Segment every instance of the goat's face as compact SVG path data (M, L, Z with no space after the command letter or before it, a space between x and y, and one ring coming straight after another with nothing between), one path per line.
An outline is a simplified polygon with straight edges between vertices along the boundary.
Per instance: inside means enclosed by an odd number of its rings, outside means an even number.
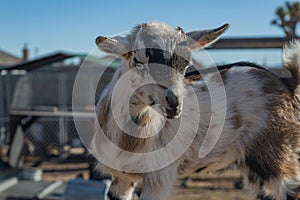
M123 73L131 70L131 87L137 84L141 85L136 90L130 101L130 105L138 106L143 110L155 107L160 112L168 118L175 118L180 116L183 103L183 88L185 71L191 59L191 50L198 48L202 48L212 43L228 28L228 24L216 29L186 33L180 28L175 29L165 24L159 23L142 24L134 28L129 35L122 37L118 36L109 38L100 36L96 40L98 47L103 51L121 56L125 62L123 65ZM135 116L139 113L131 113Z
M136 33L133 49L128 60L129 66L135 74L135 80L144 83L136 91L131 103L137 103L134 101L142 101L142 103L148 106L154 106L159 111L167 117L170 118L178 117L180 115L182 106L183 80L186 67L187 67L191 57L190 49L187 44L187 37L181 29L175 29L168 27L155 27L147 25L143 25Z

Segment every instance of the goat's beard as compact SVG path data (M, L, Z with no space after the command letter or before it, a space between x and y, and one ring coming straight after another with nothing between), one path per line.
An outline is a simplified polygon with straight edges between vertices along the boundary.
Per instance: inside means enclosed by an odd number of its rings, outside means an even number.
M133 135L136 137L146 137L153 136L159 132L163 127L166 121L166 120L162 112L158 112L157 109L154 108L150 106L146 106L142 104L138 104L136 105L130 105L129 110L130 116L129 120L131 120L138 126L134 126L132 130L131 135Z
M162 106L157 104L152 106L143 104L131 104L129 108L129 112L131 116L131 118L134 122L136 124L139 126L143 127L150 123L152 118L163 118L164 116L164 110Z

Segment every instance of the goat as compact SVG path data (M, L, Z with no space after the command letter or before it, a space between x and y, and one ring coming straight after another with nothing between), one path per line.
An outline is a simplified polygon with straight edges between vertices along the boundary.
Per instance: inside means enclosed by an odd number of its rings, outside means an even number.
M300 43L296 41L285 47L283 54L286 68L291 72L291 78L279 78L269 71L254 64L237 63L192 79L184 77L191 58L191 50L204 48L216 41L229 26L227 23L219 28L201 31L185 32L180 28L173 28L163 23L151 22L136 26L128 35L111 37L98 36L96 43L100 50L122 57L122 65L115 73L113 79L102 94L96 108L97 118L91 147L99 162L97 169L114 177L108 193L110 199L129 200L133 198L134 189L137 183L142 185L140 200L171 200L173 184L179 176L197 172L203 173L220 172L231 169L240 170L246 184L259 200L279 200L294 199L300 185L299 148L300 125L299 121Z

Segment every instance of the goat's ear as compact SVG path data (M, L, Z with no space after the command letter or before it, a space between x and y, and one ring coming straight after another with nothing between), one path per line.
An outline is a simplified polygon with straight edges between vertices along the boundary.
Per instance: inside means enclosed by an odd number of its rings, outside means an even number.
M188 41L189 45L192 50L197 49L203 48L207 47L218 40L221 35L222 34L228 29L230 25L228 24L224 24L224 25L218 28L214 29L204 30L194 31L186 33L186 34L188 37Z
M115 37L108 37L100 36L96 38L96 43L99 49L107 53L114 54L120 56L130 51L130 45L126 37L117 36Z

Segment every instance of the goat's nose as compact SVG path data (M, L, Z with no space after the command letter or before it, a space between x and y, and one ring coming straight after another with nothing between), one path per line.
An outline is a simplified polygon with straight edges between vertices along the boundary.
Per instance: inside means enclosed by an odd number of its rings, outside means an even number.
M174 118L178 117L181 111L179 107L179 102L177 94L173 91L169 89L165 92L167 92L166 96L166 100L168 104L168 108L167 106L166 109L167 118L171 119Z
M166 100L167 101L170 108L174 110L176 110L178 108L179 104L177 95L174 93L175 92L169 89L167 89Z

